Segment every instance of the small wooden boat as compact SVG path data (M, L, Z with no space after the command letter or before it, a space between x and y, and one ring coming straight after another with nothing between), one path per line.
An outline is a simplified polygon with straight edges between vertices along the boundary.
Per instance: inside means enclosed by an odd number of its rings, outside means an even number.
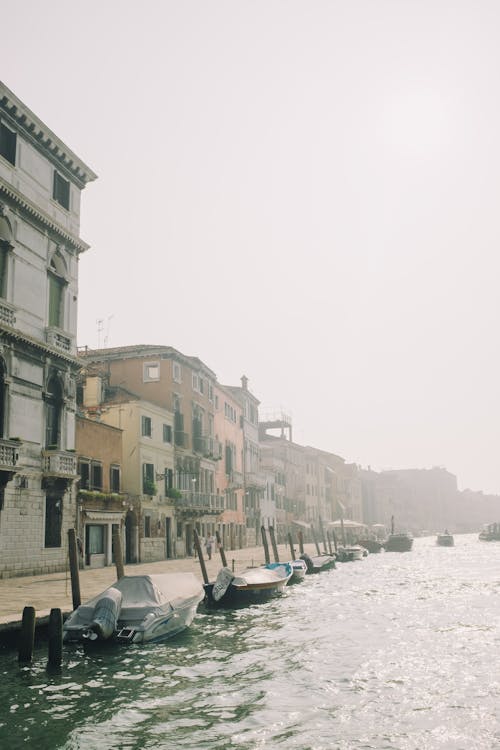
M163 640L176 634L188 627L194 618L198 604L204 597L203 587L193 573L170 573L132 576L124 576L103 592L86 603L79 606L69 617L63 625L64 640L85 642L109 640L124 643L140 643Z
M328 554L311 556L305 553L299 557L306 563L307 569L307 574L313 574L325 571L336 567L335 562L337 556Z
M265 567L248 568L235 575L228 567L224 567L220 570L215 582L203 584L207 602L220 605L226 605L260 603L282 593L292 575L292 567L290 563L278 563L276 569Z
M383 542L373 539L363 539L359 540L358 544L368 550L371 554L376 553L380 553L383 548Z
M337 551L337 561L342 562L350 562L358 560L362 560L367 553L365 547L358 545L347 545L345 546L338 546Z
M447 547L454 546L454 536L447 531L443 533L437 535L436 542L437 546L445 546Z

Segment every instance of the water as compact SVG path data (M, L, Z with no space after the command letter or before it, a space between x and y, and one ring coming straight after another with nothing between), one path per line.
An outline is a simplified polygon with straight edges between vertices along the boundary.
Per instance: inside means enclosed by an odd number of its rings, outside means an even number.
M46 674L46 645L40 644L31 668L19 669L14 651L0 652L0 747L73 750L212 749L290 748L304 750L367 750L483 750L500 747L500 677L498 667L500 640L500 544L479 542L476 535L455 536L455 548L436 548L434 538L416 539L412 553L371 555L362 562L344 564L293 587L279 600L237 611L200 612L189 631L164 644L93 649L65 648L62 675Z

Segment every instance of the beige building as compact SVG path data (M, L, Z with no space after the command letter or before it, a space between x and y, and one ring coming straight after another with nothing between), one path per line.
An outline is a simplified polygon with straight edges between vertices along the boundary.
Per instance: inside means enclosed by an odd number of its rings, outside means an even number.
M244 449L243 410L239 402L228 389L216 384L214 389L215 407L215 434L222 447L222 459L218 462L216 470L216 492L222 496L223 511L217 520L224 547L232 550L246 545L246 532L244 506L244 494L243 453ZM215 528L209 530L214 532Z

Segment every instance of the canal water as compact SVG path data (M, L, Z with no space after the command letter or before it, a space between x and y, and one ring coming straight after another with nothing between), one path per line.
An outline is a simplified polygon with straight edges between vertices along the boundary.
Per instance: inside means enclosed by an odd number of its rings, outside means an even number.
M39 644L32 667L19 669L14 651L0 651L0 747L68 750L223 749L249 750L253 748L419 750L486 750L500 747L500 543L479 542L476 534L455 536L455 548L436 547L434 538L415 539L413 552L372 554L360 562L345 564L288 589L284 596L267 604L233 611L199 612L190 630L167 643L141 646L94 648L66 647L61 675L46 674L46 645Z

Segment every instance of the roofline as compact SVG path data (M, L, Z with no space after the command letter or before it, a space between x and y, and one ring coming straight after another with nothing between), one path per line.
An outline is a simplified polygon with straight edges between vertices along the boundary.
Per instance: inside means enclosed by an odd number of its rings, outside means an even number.
M39 118L0 80L0 113L8 120L37 148L48 154L53 162L60 165L79 187L83 189L86 184L96 179L98 175L88 166Z
M95 363L114 360L117 361L125 359L135 359L139 358L144 359L157 355L169 355L165 358L177 360L193 369L202 369L212 377L216 382L216 374L199 358L184 354L172 347L163 345L138 344L129 346L98 349L79 348L78 355L81 359Z

